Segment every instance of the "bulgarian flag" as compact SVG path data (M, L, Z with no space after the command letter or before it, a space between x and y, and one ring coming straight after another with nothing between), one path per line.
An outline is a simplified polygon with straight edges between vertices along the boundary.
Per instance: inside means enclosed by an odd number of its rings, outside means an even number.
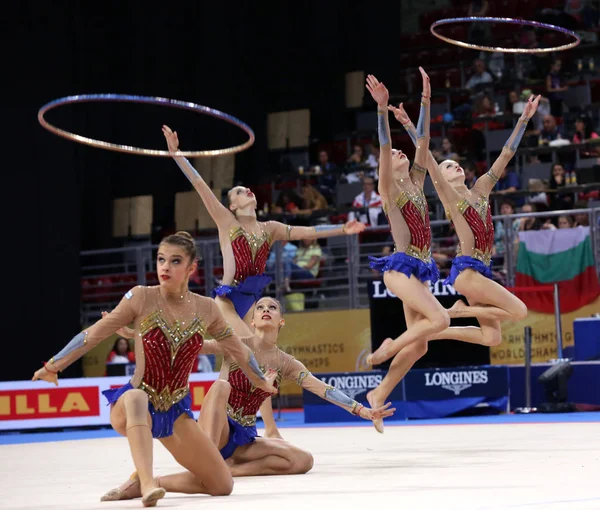
M590 235L590 227L575 227L577 228L519 232L519 245L515 281L516 287L527 287L559 283L561 313L567 313L573 311L595 300L600 294L600 284L596 272ZM531 310L543 313L554 313L553 292L521 292L515 292Z

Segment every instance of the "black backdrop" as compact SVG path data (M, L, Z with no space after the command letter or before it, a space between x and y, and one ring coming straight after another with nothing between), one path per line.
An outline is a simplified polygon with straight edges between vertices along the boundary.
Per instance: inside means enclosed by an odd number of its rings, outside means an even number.
M229 112L249 123L257 133L257 144L236 160L236 179L248 183L268 179L269 170L265 136L267 112L310 107L312 136L328 136L347 127L350 117L344 110L344 72L360 69L374 72L389 83L399 75L394 56L400 21L400 2L377 6L345 0L265 3L259 2L213 2L201 1L159 2L112 0L100 2L42 2L26 1L3 4L2 27L5 141L3 159L4 193L4 271L9 329L5 333L5 362L0 379L25 379L79 329L79 250L111 246L112 198L148 193L154 194L156 222L166 227L173 223L173 193L188 188L187 182L167 160L118 154L82 146L50 134L37 125L36 110L49 100L72 94L108 92L165 96L197 102ZM107 107L102 109L65 109L51 118L62 126L119 141L129 136L143 144L161 148L159 116L153 117L152 137L142 114ZM182 146L222 144L220 128L206 128L199 139L182 139ZM68 373L77 375L77 366Z

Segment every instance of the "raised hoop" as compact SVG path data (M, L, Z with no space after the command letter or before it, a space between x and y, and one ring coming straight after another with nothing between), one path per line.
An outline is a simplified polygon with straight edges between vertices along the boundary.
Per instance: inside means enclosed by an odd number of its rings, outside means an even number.
M509 18L485 17L464 17L460 18L452 18L439 20L433 23L430 28L430 32L439 39L454 45L475 50L491 52L522 53L528 54L541 53L548 53L556 51L562 51L576 47L580 42L580 37L573 31L553 25L539 22ZM573 42L563 45L550 48L537 48L533 49L521 48L506 48L500 47L482 46L453 39L441 35L435 30L440 26L462 22L476 22L499 23L516 24L546 29L565 34L574 38Z
M89 94L64 97L50 102L41 107L38 113L38 120L45 129L61 137L94 147L120 152L149 156L168 157L212 157L238 153L252 146L255 140L254 132L249 126L240 120L230 115L215 109L193 103L158 97L115 94ZM87 137L58 128L49 123L44 117L45 113L59 106L70 104L89 102L103 102L105 101L128 102L161 105L187 110L211 116L223 120L240 128L250 137L245 143L224 149L193 151L179 151L173 152L162 150L148 149L112 143Z

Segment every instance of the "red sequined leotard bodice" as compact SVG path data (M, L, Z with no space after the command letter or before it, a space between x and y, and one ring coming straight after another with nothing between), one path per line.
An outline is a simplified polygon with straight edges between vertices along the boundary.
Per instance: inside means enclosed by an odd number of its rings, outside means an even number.
M263 402L272 395L260 389L255 387L235 362L231 362L229 369L228 380L231 390L227 406L227 413L230 418L244 426L254 426L256 422L256 415ZM278 374L275 382L274 387L278 388L281 382L281 370L277 369Z
M140 334L142 339L145 362L143 377L140 387L148 394L150 401L157 411L166 411L173 405L185 397L189 391L188 380L203 344L204 326L199 318L193 318L186 328L182 328L178 321L171 328L162 317L158 310L149 316L140 324Z
M494 227L492 217L491 210L487 196L483 196L472 206L464 197L457 205L458 209L471 229L474 237L473 242L473 251L470 256L488 265L490 264L494 245ZM459 246L459 256L462 253Z
M240 225L232 228L229 234L235 261L235 273L233 285L236 285L243 281L250 276L260 275L264 273L271 246L271 239L269 234L263 230L261 236L246 232Z
M419 259L426 263L431 262L431 232L428 205L422 190L423 189L417 188L414 190L403 190L394 203L399 209L405 221L410 233L410 242L404 251L406 254Z

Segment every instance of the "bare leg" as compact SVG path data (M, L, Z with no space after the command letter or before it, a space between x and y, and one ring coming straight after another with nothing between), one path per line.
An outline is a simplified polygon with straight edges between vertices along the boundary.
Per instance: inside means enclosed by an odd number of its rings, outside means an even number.
M487 278L474 270L467 269L458 276L454 285L455 289L468 298L469 302L477 304L469 307L456 304L451 317L473 317L492 320L506 320L519 321L527 317L527 307L521 300L496 282Z
M394 358L386 375L378 387L370 391L366 396L369 403L372 408L379 407L383 405L390 394L397 385L409 371L417 360L424 356L427 351L427 341L423 339L415 342L400 351ZM409 328L424 317L421 314L404 304L404 310L407 328ZM373 420L374 426L378 432L383 433L383 420Z
M227 418L227 404L231 390L231 386L227 381L218 379L213 383L203 402L198 422L203 431L209 438L219 449L224 447L227 443L229 438L229 426Z
M238 336L247 337L253 335L253 328L251 328L250 323L253 309L252 306L247 313L245 318L240 318L235 309L234 305L229 299L217 296L215 300L224 318L233 329Z
M414 277L408 278L403 274L393 271L387 271L384 276L385 284L405 305L419 313L422 317L413 324L396 340L380 347L377 351L367 358L367 363L374 365L379 364L396 355L401 349L414 342L444 330L449 326L450 320L447 312L430 292L428 287Z
M169 492L175 492L191 494L202 493L209 494L214 496L229 495L233 488L233 482L230 471L217 448L195 422L186 415L181 415L175 423L174 435L161 439L161 443L168 449L178 463L189 471L159 477L160 485Z
M251 476L303 474L312 469L314 460L311 454L283 440L263 438L257 438L253 443L237 448L232 457L231 473L233 477Z

